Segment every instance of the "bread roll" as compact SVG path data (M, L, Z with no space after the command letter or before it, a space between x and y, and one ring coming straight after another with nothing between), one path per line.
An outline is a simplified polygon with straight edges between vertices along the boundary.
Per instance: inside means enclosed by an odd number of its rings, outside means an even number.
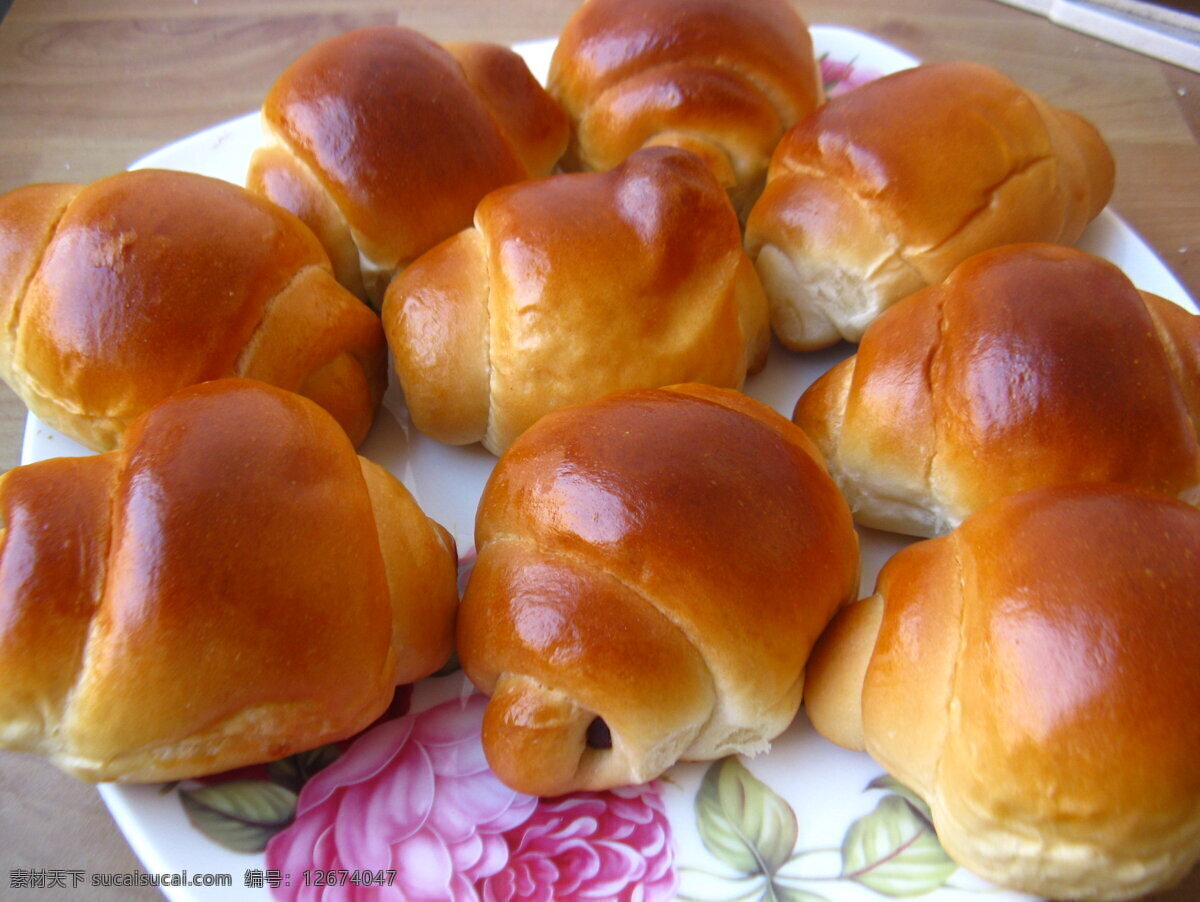
M1176 883L1200 860L1200 604L1200 511L1161 494L1121 484L1079 484L1038 489L998 501L950 534L905 548L884 565L875 595L842 609L812 653L805 693L806 710L818 731L844 747L863 749L928 803L941 844L957 863L1000 885L1050 899L1125 899Z
M568 169L595 171L613 168L641 146L669 145L691 150L703 158L728 191L740 215L746 213L762 188L770 155L786 129L815 108L823 99L822 83L807 26L789 2L777 0L586 0L566 23L552 58L547 88L570 115L574 135L563 166Z
M442 528L425 517L400 482L357 454L333 419L307 399L251 380L226 379L186 388L152 409L132 426L122 449L97 456L48 460L12 469L0 479L0 673L0 745L46 755L63 769L88 780L159 781L185 778L278 758L352 735L387 709L397 683L415 681L442 666L450 653L457 596L454 542Z
M313 229L330 254L340 282L377 305L393 272L438 242L468 225L479 198L497 187L550 172L566 147L569 129L565 115L534 79L521 57L507 48L487 43L438 44L409 28L382 26L351 31L318 44L289 66L273 85L263 104L264 144L251 158L247 186L297 214Z
M1098 131L1075 113L1053 107L993 69L971 62L928 64L889 75L835 98L787 132L772 157L766 188L747 221L746 242L770 298L774 332L785 345L798 351L820 348L844 339L858 342L868 324L888 306L924 286L941 281L959 262L980 251L1014 242L1074 243L1111 196L1114 174L1113 159Z
M239 187L202 176L172 171L146 170L114 175L89 185L35 184L0 196L0 315L5 325L0 338L0 375L42 421L98 451L116 447L129 422L175 390L197 382L234 375L253 377L308 396L333 413L356 445L367 433L387 383L386 345L378 317L334 281L326 253L299 220Z
M483 494L476 524L477 559L459 612L458 657L472 682L490 696L482 738L489 763L503 782L520 791L541 795L640 783L656 777L675 762L761 752L791 722L799 705L808 650L839 604L856 595L859 544L846 507L810 442L786 419L736 391L686 384L665 389L626 392L548 415L518 440L500 460Z
M1200 411L1200 317L1158 297L1138 291L1113 264L1083 252L1051 244L1012 245L978 254L956 268L943 284L922 290L889 309L866 332L856 354L824 373L798 400L793 418L820 447L860 524L927 537L944 532L995 499L1035 486L1076 481L1119 481L1144 485L1200 503L1200 456L1195 423Z
M459 445L479 441L497 455L544 413L621 389L655 387L687 380L737 388L765 359L769 337L765 297L742 247L736 218L722 190L696 157L675 148L641 150L619 167L606 173L562 175L501 189L485 197L475 214L475 225L425 254L391 284L384 303L383 323L410 414L418 429L439 440Z

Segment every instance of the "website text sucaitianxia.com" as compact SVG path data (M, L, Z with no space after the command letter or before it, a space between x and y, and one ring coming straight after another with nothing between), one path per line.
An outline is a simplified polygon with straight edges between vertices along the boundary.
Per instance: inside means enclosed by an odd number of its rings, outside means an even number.
M122 873L101 873L69 868L17 868L9 871L9 890L78 889L86 887L182 887L231 888L235 886L234 875L227 873L190 872L183 870L178 872L152 873L141 871ZM396 870L307 870L296 876L269 869L251 868L242 873L241 886L248 889L266 889L292 886L294 882L307 886L391 886L396 878Z

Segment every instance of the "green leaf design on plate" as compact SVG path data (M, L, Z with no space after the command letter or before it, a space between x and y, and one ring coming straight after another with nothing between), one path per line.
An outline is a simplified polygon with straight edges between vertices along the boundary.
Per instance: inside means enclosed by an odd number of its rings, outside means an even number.
M786 886L776 882L772 882L767 886L759 902L828 902L828 899L824 896L801 889Z
M908 802L927 823L932 827L932 818L930 809L925 800L890 774L884 774L870 782L865 790L883 790L898 795Z
M342 752L336 744L328 744L315 749L295 754L268 764L267 769L269 780L297 793L310 778L337 759Z
M195 789L181 789L179 795L189 821L201 832L225 848L239 852L256 852L264 849L270 837L291 823L294 817L297 797L291 790L271 782L258 780L243 780L205 786Z
M695 799L697 826L704 845L718 859L741 873L773 875L790 857L795 846L798 832L795 814L787 802L747 770L735 755L713 763L707 771Z
M893 897L904 897L922 895L941 887L957 867L945 853L929 825L903 796L890 794L883 798L872 812L856 820L848 829L842 845L843 877L857 882L881 894Z

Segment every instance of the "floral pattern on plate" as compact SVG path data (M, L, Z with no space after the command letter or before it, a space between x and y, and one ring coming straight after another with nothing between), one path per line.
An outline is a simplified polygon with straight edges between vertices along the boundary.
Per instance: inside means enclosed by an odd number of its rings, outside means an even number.
M555 799L539 799L509 790L488 769L479 740L486 697L474 694L377 726L356 741L349 751L308 783L300 793L294 823L271 839L266 849L267 869L294 876L311 870L360 872L394 868L396 876L388 897L408 899L497 900L524 899L670 899L674 891L673 849L662 804L654 784L604 793L582 793ZM280 900L349 900L362 898L354 885L313 887L295 881L274 891Z
M943 888L958 869L938 844L924 802L887 775L872 780L864 790L883 792L874 809L851 822L839 847L799 847L799 819L792 805L735 756L708 763L690 804L705 856L681 861L663 797L665 791L690 792L670 775L647 785L541 799L507 789L487 767L480 738L486 700L457 675L447 683L461 694L420 711L383 720L343 746L331 745L258 768L218 775L197 788L180 788L180 797L195 827L235 851L265 851L265 884L281 902L351 902L386 899L503 902L510 900L664 900L830 902L819 888L832 882L855 883L887 898L915 897Z
M462 902L513 900L665 900L674 898L678 880L670 829L657 783L539 800L504 787L486 765L480 738L486 696L471 694L380 723L359 735L342 754L334 745L268 765L260 777L235 772L197 789L180 789L180 797L194 825L211 838L237 851L265 851L267 883L278 900L346 902L362 899L444 899Z
M797 848L799 825L796 813L787 800L753 775L738 757L727 757L710 765L695 797L696 820L704 846L724 869L688 867L683 870L700 876L708 886L728 888L726 895L685 895L681 898L710 902L755 899L768 902L829 902L828 898L812 888L825 882L855 882L883 896L894 898L920 896L944 887L957 868L939 844L925 803L890 776L882 776L869 783L866 790L885 790L875 809L851 823L839 848ZM815 870L800 863L818 857L834 863L835 870Z

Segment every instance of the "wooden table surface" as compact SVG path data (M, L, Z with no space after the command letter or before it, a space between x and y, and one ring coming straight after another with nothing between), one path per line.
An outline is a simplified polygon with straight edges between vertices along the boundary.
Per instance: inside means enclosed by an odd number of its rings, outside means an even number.
M358 26L400 21L439 39L482 39L508 43L556 34L575 6L575 0L389 0L16 0L0 25L0 193L34 181L90 181L122 168L148 151L200 129L255 109L282 67L315 42ZM797 6L810 23L840 24L869 32L926 60L970 59L992 65L1056 103L1084 114L1101 129L1117 158L1117 186L1112 205L1150 244L1196 299L1200 292L1200 76L1082 36L992 0L806 0ZM0 899L147 900L162 898L155 889L11 889L9 872L18 868L81 869L89 873L134 873L140 867L94 789L29 756L0 752ZM18 464L25 409L8 389L0 386L0 469ZM1158 898L1181 902L1200 898L1199 871L1184 887Z

